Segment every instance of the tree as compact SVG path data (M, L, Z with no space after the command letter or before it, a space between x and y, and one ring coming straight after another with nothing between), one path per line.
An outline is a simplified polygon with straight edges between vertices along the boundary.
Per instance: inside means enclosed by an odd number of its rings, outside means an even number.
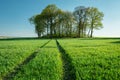
M72 13L73 12L65 11L64 10L62 17L62 23L64 26L64 31L66 35L66 36L71 37L72 35L72 27L75 21L74 17Z
M43 15L38 15L31 17L29 20L31 23L35 25L35 31L38 35L38 37L42 37L40 36L44 33L45 29L45 25L44 20L42 16Z
M64 11L58 8L56 5L53 4L49 5L44 9L43 10L41 13L30 18L30 22L35 25L35 31L38 35L38 37L47 37L51 38L56 37L86 37L87 33L88 30L88 36L92 37L93 33L94 28L95 29L99 29L102 28L102 22L101 22L103 18L103 16L104 16L102 12L100 12L97 8L89 7L87 8L83 6L76 7L74 12L73 13L69 11Z
M55 33L55 26L54 26L56 23L56 19L58 14L59 8L56 7L56 5L52 4L50 5L49 5L42 11L41 15L46 18L47 22L48 20L48 24L50 27L50 38L54 37L53 36L53 31L55 35L56 31Z
M86 8L83 6L78 6L80 7L76 7L74 12L73 13L76 19L77 23L78 37L82 37L81 36L83 37L83 30L85 25L82 25L85 23L86 19Z
M103 13L98 10L98 9L93 7L89 7L87 13L88 11L88 16L90 27L90 37L93 37L93 31L94 29L98 29L102 28L103 25L102 22L104 15Z

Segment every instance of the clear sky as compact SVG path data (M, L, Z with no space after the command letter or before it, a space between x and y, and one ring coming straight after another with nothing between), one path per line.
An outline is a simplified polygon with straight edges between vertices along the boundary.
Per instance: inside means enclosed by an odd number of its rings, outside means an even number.
M31 25L28 20L28 19L34 15L39 13L49 4L55 4L60 8L64 10L74 11L74 8L78 6L84 6L88 7L89 6L93 7L97 7L98 9L104 13L104 18L103 22L104 28L100 30L98 30L94 32L94 36L99 36L106 37L104 36L113 37L120 37L120 0L0 0L0 36L5 36L22 37L31 37L38 36L35 33L34 29L34 25Z

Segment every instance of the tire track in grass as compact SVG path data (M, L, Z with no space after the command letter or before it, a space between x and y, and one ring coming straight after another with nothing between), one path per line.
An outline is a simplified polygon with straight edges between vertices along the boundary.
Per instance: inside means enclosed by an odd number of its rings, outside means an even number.
M13 71L9 73L1 79L4 80L12 80L15 75L18 74L18 73L22 68L24 65L28 64L31 60L35 58L37 54L40 50L41 49L38 49L29 56L21 63L16 66L13 70ZM49 41L42 45L40 48L42 48L50 42L52 40L49 40Z
M64 76L63 74L63 80L76 80L76 74L75 73L76 71L72 63L72 60L66 52L62 47L56 39L56 43L59 50L61 54L61 58L63 62L63 72Z

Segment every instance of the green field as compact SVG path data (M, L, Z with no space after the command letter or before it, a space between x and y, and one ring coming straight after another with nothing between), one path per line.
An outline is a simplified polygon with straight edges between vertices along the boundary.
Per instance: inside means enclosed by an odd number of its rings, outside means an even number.
M99 38L87 39L83 38L81 39L78 38L74 39L57 39L57 42L55 39L49 40L51 39L28 39L0 40L0 80L120 80L120 39L110 38L112 39L104 38Z

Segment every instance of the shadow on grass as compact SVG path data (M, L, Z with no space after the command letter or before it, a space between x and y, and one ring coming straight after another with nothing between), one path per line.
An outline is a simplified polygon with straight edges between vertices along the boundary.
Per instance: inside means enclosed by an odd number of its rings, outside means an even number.
M43 48L57 48L54 46L46 46Z
M75 73L76 71L72 63L72 60L68 54L66 54L66 52L61 46L57 40L56 39L56 43L59 50L60 51L63 63L63 65L64 71L63 69L64 73L63 80L76 80L76 74Z
M13 71L9 73L1 79L4 80L13 80L14 77L17 73L18 75L18 72L22 70L23 66L27 64L36 57L36 56L39 51L39 49L37 50L29 56L21 63L16 66L13 70ZM49 40L49 41L42 45L40 48L42 48L50 42L52 40Z
M17 40L40 40L38 39L42 40L47 39L52 39L48 37L40 37L42 38L34 37L19 37L11 38L7 37L9 38L0 38L0 41L6 41L10 40L8 41ZM115 39L120 39L120 37L115 37L117 38L112 37L114 38L110 37L100 37L96 38L98 37L90 38L72 38L68 37L64 38L63 36L63 38L61 37L59 38L51 38L54 39L64 39L64 40L68 39L72 39L85 40L102 40Z
M17 38L0 38L0 41L7 41L20 40L40 40L38 39L42 40L47 39L51 39L49 38L44 38L32 37L19 37Z
M82 48L94 47L102 47L107 45L90 45L86 46L82 45L84 46L80 45L81 46L73 46L71 47Z
M111 42L111 43L120 44L120 41L113 41L115 42Z
M116 38L112 37L114 38L110 37L101 38L103 37L99 38L77 38L80 40L105 40L114 39L112 40L120 39L119 37Z

